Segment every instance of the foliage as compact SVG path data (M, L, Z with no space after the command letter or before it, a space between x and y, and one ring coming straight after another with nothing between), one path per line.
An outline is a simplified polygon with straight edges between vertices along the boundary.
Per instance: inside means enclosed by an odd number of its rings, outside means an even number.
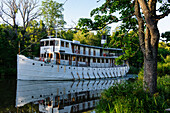
M152 96L150 96L150 94L144 92L143 89L143 85L142 80L138 80L134 82L125 82L121 84L115 84L107 90L105 90L102 94L101 99L96 109L96 112L101 113L109 113L107 112L113 113L113 112L117 113L121 113L126 112L124 113L139 112L147 112L145 113L154 112L165 112L165 108L166 109L170 107L170 102L169 97L170 93L168 87L169 83L168 81L170 80L169 76L165 76L161 78L158 78L158 92L156 93Z
M0 59L0 73L2 76L7 75L17 76L16 75L16 70L17 66L16 61L17 61L16 57L18 53L18 46L19 40L21 43L21 47L20 45L21 50L21 54L28 56L34 57L35 56L39 56L39 41L40 39L45 37L47 33L44 25L42 21L38 22L36 21L32 21L31 23L30 21L30 26L27 27L26 32L24 38L24 40L22 40L23 37L21 33L22 32L21 30L22 28L20 27L17 29L18 35L17 35L15 30L10 26L5 24L1 24L0 27L0 52L1 50Z
M139 67L131 66L130 64L130 68L128 72L130 74L135 74L139 73L140 69Z
M42 7L41 7L43 19L44 19L45 23L49 30L49 32L53 32L51 30L55 28L56 27L63 27L63 26L65 23L64 19L63 21L63 16L62 11L64 10L63 8L63 4L61 4L55 1L51 0L45 0L47 1L42 1ZM51 33L50 34L51 36Z
M161 37L166 39L163 41L167 41L166 42L170 41L170 31L166 31L168 32L162 33Z
M134 67L140 68L142 66L143 60L143 55L139 48L140 48L139 43L138 35L133 31L128 32L130 33L125 32L122 30L118 30L115 32L113 32L113 36L112 34L110 42L108 46L111 47L116 48L120 48L122 49L124 54L115 60L119 63L122 59L124 60L128 60L130 65Z
M1 24L0 27L0 52L1 50L0 59L0 72L1 76L3 76L7 74L10 75L16 75L16 55L18 50L17 45L18 45L17 42L17 37L15 36L15 32L13 31L11 27L3 24Z
M73 40L73 36L77 31L68 30L66 31L62 30L57 33L57 38L61 38L72 41Z
M166 62L162 63L158 62L157 71L158 76L161 76L166 74L170 75L170 55L166 56L167 57L163 60Z
M161 42L157 45L159 46L158 51L158 58L157 56L158 62L160 62L164 63L165 61L164 60L168 54L169 56L170 54L170 47L168 43Z

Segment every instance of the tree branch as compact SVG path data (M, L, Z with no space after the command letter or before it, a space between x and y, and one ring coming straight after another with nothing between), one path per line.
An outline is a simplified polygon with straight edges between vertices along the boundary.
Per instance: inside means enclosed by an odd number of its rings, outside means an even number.
M169 8L166 12L160 15L158 15L157 14L156 19L159 20L165 17L166 16L168 16L170 12L170 10Z
M135 0L135 14L137 18L139 27L138 30L139 41L141 48L142 52L145 53L145 48L144 37L145 39L144 32L144 21L142 17L141 16L140 9L139 5L138 0Z

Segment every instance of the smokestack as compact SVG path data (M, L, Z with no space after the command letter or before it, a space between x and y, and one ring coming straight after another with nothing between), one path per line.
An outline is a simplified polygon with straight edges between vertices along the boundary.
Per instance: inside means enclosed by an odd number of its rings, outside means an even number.
M107 43L107 35L102 35L101 44L102 48L103 46L103 45Z

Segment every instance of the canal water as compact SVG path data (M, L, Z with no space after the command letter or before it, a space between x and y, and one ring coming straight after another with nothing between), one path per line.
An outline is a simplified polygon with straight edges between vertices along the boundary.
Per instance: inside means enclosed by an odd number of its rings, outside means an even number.
M38 112L45 113L65 113L86 112L90 112L94 110L96 105L99 101L101 94L103 90L107 89L115 83L120 83L132 77L134 77L130 75L127 76L123 78L103 79L93 80L71 81L27 81L11 79L9 80L0 80L0 113L40 113Z

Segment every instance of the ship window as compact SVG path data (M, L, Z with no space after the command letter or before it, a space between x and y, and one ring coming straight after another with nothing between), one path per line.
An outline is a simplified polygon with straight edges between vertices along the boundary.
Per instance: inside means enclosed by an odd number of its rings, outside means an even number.
M66 55L65 56L65 60L68 60L68 57L70 56Z
M69 43L67 41L66 43L66 47L69 47Z
M106 59L106 63L108 63L108 59Z
M102 63L104 63L104 59L102 59Z
M59 41L57 39L55 42L55 46L59 46Z
M52 39L50 42L50 46L53 46L54 45L54 41Z
M49 41L45 41L45 46L49 46Z
M93 58L93 62L96 63L96 58Z
M40 46L44 46L44 41L42 41L41 43L40 41Z
M83 62L85 62L86 58L83 58Z
M64 47L64 41L61 41L61 46Z
M61 59L65 60L64 59L64 55L62 54L61 54Z
M81 57L80 56L80 61L83 62L83 58Z
M98 57L97 62L98 63L100 63L100 59Z

